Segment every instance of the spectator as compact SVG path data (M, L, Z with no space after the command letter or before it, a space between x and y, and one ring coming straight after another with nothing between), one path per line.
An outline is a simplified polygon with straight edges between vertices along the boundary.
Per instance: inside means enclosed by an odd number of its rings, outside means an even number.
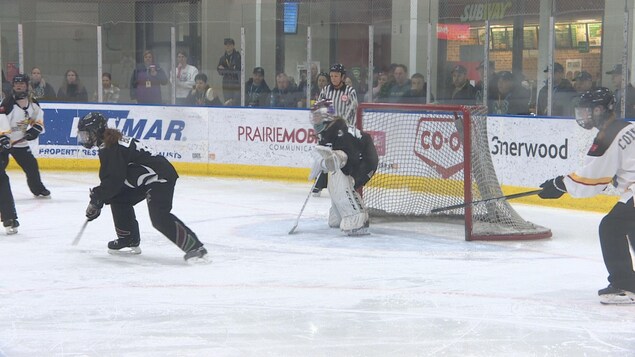
M411 77L410 84L411 82L411 87L404 95L401 102L405 103L416 104L427 104L427 85L425 81L424 76L420 73L416 73ZM434 101L434 98L431 94L431 101Z
M203 73L199 73L194 77L195 83L194 88L190 90L184 104L199 106L222 106L223 104L220 100L218 96L214 91L208 84L208 77Z
M408 71L406 66L402 64L399 64L394 67L393 75L394 77L394 82L388 82L384 85L380 91L380 101L382 102L397 103L401 101L406 93L410 90L411 86L410 81L408 78Z
M88 102L88 97L87 90L81 82L78 73L74 70L70 69L66 70L65 79L59 89L57 95L57 100L64 102Z
M264 78L265 74L263 67L255 67L253 70L252 76L247 82L245 88L245 104L249 107L268 107L271 93L271 90L266 82Z
M118 103L120 95L120 88L112 84L112 77L110 73L104 72L102 75L102 103ZM97 91L93 96L93 101L96 102L99 100Z
M521 115L529 113L529 103L530 95L529 91L522 86L518 85L512 73L508 71L502 71L498 73L496 86L498 90L491 96L490 96L488 108L490 114L504 114Z
M568 100L574 91L573 87L569 81L564 76L564 67L556 61L553 66L553 77L552 81L553 85L552 96L552 116L560 116L564 115L565 110ZM548 93L547 80L539 92L537 102L537 115L547 115ZM546 73L550 70L548 66L543 72Z
M330 78L328 73L324 72L321 72L317 75L316 80L316 85L311 88L312 93L311 94L311 101L314 102L318 100L319 95L324 88L328 85L330 84Z
M223 95L226 105L240 105L240 82L241 60L241 56L239 52L235 50L235 43L233 39L229 38L225 38L224 41L225 51L219 60L217 68L218 72L223 78L222 83Z
M617 118L622 118L621 104L624 99L621 88L622 88L622 80L623 78L622 65L617 63L611 70L605 73L611 75L611 81L616 90L613 93L615 97L615 114ZM627 78L626 99L625 107L626 109L624 118L628 118L630 119L635 118L635 89Z
M50 101L56 99L56 94L54 89L52 85L44 80L41 73L41 69L38 67L33 67L31 71L31 79L30 83L31 87L31 91L33 98L39 101Z
M346 76L344 82L347 86L352 88L356 90L356 93L358 90L358 83L357 81L354 77L350 76Z
M377 78L377 84L376 86L372 88L372 90L366 93L364 100L367 102L371 102L371 98L374 103L379 101L380 88L381 90L382 86L388 82L388 74L383 72L379 72ZM372 91L372 99L371 97L371 93Z
M579 104L580 100L580 96L590 90L594 87L593 82L592 76L589 72L585 71L580 71L573 79L573 84L574 92L571 92L568 98L568 105L564 109L564 115L569 116L575 116L574 108Z
M497 80L495 70L495 61L489 61L487 79L488 77L488 94L485 98L491 98L495 96L496 92ZM476 100L476 104L483 104L483 99L484 83L483 81L485 77L484 61L481 61L477 69L479 73L480 78L475 87L477 91Z
M175 82L176 91L175 89L176 105L182 105L187 104L187 98L195 84L195 78L198 73L198 68L188 64L188 57L186 51L179 51L177 54L177 66L175 72Z
M452 85L446 92L442 98L444 103L463 105L474 105L476 100L476 88L472 85L470 83L467 76L467 69L461 65L455 65L451 71Z
M286 108L290 108L297 107L298 97L298 92L297 87L291 85L288 76L284 73L279 73L276 77L276 87L272 90L271 95L271 99L270 103L271 107Z
M3 99L11 95L12 91L12 84L7 80L3 69L1 72L2 90L2 94L0 99Z
M130 85L130 98L140 104L162 104L161 85L167 85L168 79L165 71L158 66L155 62L153 54L151 51L147 50L143 52L143 63L137 65L131 76Z

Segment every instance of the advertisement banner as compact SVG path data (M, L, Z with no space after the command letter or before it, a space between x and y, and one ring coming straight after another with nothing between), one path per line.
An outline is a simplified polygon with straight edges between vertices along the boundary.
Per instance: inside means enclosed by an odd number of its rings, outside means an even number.
M210 163L224 163L254 165L293 167L310 167L313 160L310 154L317 142L317 138L313 129L309 123L308 110L279 109L226 108L209 109L213 113L210 120L209 135L209 151Z
M570 173L583 164L585 156L598 130L586 130L580 127L574 119L558 118L497 117L488 117L488 134L491 155L500 183L504 185L535 187L549 178Z
M97 149L85 149L77 144L77 125L80 118L93 111L100 111L108 120L108 127L120 129L124 135L136 138L144 141L146 145L170 160L189 162L207 162L207 136L208 112L206 108L188 108L184 110L180 107L92 104L42 103L46 132L40 137L36 152L39 157L52 158L85 158L96 157Z

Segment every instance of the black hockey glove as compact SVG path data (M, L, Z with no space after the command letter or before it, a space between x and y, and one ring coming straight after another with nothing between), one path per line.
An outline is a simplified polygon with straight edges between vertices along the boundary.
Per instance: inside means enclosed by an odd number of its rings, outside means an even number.
M88 221L91 221L99 217L100 213L101 213L101 209L103 206L103 201L99 200L94 193L92 189L90 192L90 202L86 210L86 216Z
M548 180L541 184L542 192L539 193L538 196L543 199L555 199L560 198L563 194L567 192L566 187L563 181L563 176L558 176L558 177Z
M2 151L7 150L11 148L11 143L10 138L6 135L0 135L0 151Z
M31 128L27 130L24 136L27 141L30 141L36 139L40 134L43 130L43 127L39 124L33 124Z

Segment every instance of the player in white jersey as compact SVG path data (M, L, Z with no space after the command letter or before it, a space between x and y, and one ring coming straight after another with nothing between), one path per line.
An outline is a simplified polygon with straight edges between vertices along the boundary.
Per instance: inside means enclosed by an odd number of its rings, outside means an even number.
M4 99L0 105L0 113L7 115L11 129L9 136L11 141L11 148L3 153L6 155L11 155L26 174L28 187L34 196L42 198L50 198L50 192L44 185L41 180L38 163L31 150L28 141L37 139L40 134L44 132L43 112L37 100L30 98L28 86L29 80L28 76L21 74L16 74L12 81L12 95ZM9 160L4 160L5 168Z
M609 274L608 279L610 284L605 288L598 291L601 302L605 304L635 304L635 274L628 243L635 248L635 126L628 122L616 119L614 111L615 99L610 89L600 87L586 92L580 96L580 102L575 108L575 114L578 124L588 130L595 128L600 129L588 152L583 166L571 173L548 180L541 185L543 191L538 195L544 199L555 199L567 192L574 197L589 197L599 194L612 184L621 194L619 201L602 220L599 227L599 236L604 262Z
M329 71L330 83L323 88L318 97L318 102L330 102L334 111L333 115L340 117L345 119L347 125L354 127L356 122L356 110L358 105L357 94L355 89L345 84L346 70L342 64L336 63L331 66ZM327 187L327 179L326 175L320 175L313 191L315 196L319 196L322 189Z

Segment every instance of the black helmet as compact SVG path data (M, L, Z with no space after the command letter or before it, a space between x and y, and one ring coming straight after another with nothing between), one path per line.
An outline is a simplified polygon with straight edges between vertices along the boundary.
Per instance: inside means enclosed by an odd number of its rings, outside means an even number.
M13 78L12 83L27 83L29 82L29 78L28 75L24 74L16 74Z
M600 87L589 90L581 95L578 103L575 107L576 122L585 129L590 129L594 127L601 128L613 112L614 108L615 100L613 93L606 87Z
M24 83L28 85L29 78L27 75L23 74L17 74L13 77L12 82L13 84L18 83ZM28 86L27 87L24 91L16 91L14 88L12 92L15 100L25 99L28 95Z
M107 120L100 112L91 112L79 120L77 130L78 128L77 139L79 144L89 149L95 146L100 146L103 140L104 133L107 126Z
M345 67L341 64L339 63L335 63L337 64L333 64L330 68L330 71L328 72L337 72L341 73L342 76L346 75L346 71Z

